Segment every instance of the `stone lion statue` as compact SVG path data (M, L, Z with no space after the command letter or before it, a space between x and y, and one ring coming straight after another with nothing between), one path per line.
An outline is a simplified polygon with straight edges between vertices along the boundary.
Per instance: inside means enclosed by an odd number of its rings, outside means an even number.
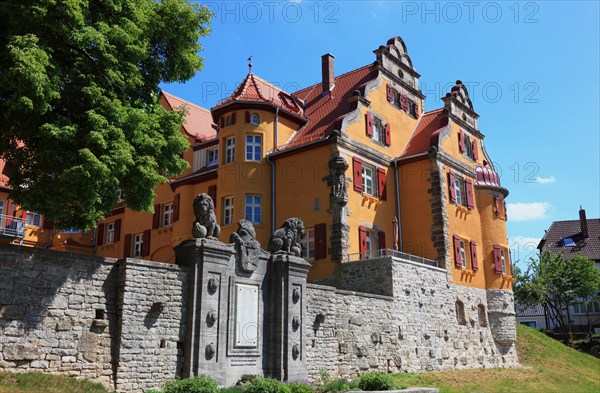
M196 196L193 203L193 209L196 218L193 224L192 234L194 238L210 238L215 239L219 237L220 233L220 227L216 221L216 217L214 213L214 204L212 199L207 193L201 193Z
M271 253L281 252L300 256L301 252L301 245L298 243L304 234L304 225L302 220L298 218L288 218L279 229L274 232L270 239L268 249Z

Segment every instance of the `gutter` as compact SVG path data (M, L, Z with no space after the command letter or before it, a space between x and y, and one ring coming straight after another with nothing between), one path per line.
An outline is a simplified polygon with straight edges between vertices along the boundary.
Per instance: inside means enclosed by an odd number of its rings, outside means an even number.
M400 252L404 251L403 250L402 231L401 206L401 199L399 189L399 177L398 173L399 169L397 160L395 162L395 177L396 205L398 221L398 247Z
M271 155L267 155L266 158L267 163L271 166L271 233L275 233L276 211L276 201L275 196L276 170L275 163L271 159ZM279 107L277 107L275 113L275 124L274 135L275 141L274 146L274 150L277 150L278 146L278 125Z

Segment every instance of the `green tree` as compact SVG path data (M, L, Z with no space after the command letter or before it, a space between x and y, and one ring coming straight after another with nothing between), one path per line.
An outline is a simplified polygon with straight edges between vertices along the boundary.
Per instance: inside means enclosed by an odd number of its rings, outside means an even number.
M516 269L515 275L516 281L514 288L515 297L518 303L525 306L534 306L540 304L547 310L551 319L558 327L563 336L563 340L567 342L567 335L570 330L570 322L567 314L568 306L579 298L588 298L594 296L600 289L600 273L594 266L594 262L578 254L570 260L566 260L560 255L554 255L546 252L539 255L537 259L532 259L525 273Z
M185 82L203 67L199 38L208 34L211 15L207 8L185 0L0 0L0 149L0 156L13 166L9 185L13 188L11 196L16 202L53 220L58 227L88 228L97 224L117 203L119 189L127 206L135 210L152 211L155 188L170 175L180 173L188 165L179 155L189 145L179 130L184 118L183 111L168 112L158 104L159 82Z

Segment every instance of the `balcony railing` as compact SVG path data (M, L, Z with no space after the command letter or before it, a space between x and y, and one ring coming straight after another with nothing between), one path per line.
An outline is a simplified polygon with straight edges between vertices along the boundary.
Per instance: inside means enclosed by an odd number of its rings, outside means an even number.
M436 261L406 253L391 249L382 249L349 254L346 255L345 262L350 262L357 261L380 258L388 257L392 257L407 261L413 262L426 265L435 267L439 267Z
M12 216L0 215L0 236L13 238L18 239L23 239L25 235L25 219Z

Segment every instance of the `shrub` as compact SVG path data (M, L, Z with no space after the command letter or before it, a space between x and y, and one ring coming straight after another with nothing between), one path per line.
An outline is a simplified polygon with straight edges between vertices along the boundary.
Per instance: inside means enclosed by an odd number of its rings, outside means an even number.
M163 392L166 393L218 393L219 390L217 382L209 376L197 376L187 379L180 379L169 382L165 385Z
M368 391L377 391L390 390L394 388L393 383L387 374L382 373L378 372L373 372L369 373L366 373L360 376L359 379L358 387L363 390Z
M327 380L319 388L319 392L345 392L354 389L358 388L358 383L355 381L349 381L341 379L333 380Z
M269 378L259 377L252 379L248 386L246 393L291 393L291 389L286 385L276 380Z
M309 382L301 381L291 381L286 383L286 385L290 388L291 392L292 393L314 393L316 388L312 386Z

